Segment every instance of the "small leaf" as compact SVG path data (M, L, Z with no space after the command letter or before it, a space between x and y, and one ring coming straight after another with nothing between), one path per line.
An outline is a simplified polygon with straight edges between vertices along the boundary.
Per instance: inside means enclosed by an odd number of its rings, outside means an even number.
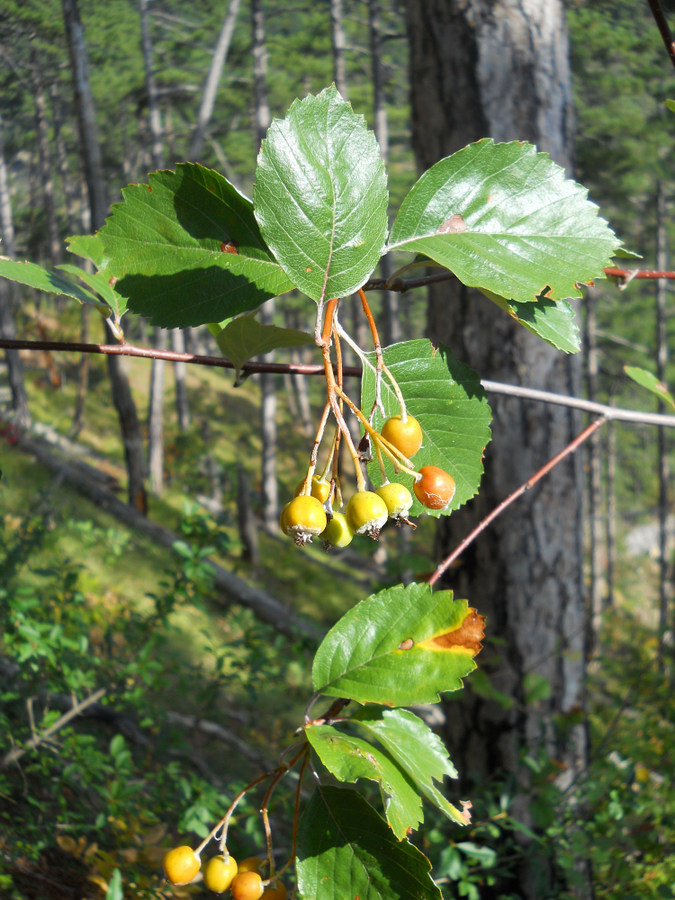
M79 285L57 273L44 269L38 265L30 262L19 262L0 256L0 275L14 281L44 292L68 296L77 300L81 303L91 304L97 307L104 307L101 299Z
M670 99L666 99L665 104L667 108L673 112L675 112L675 100Z
M355 113L332 85L317 95L294 101L285 118L272 123L259 153L254 193L255 215L265 238L287 275L300 290L316 301L350 294L363 285L379 261L386 236L388 195L384 166L374 134L366 128L364 117Z
M577 353L581 348L580 334L575 313L569 303L563 300L555 301L544 298L534 303L519 303L513 300L509 301L491 292L485 290L481 292L531 332L545 341L556 349L568 353Z
M378 740L400 767L422 796L451 819L461 825L466 825L471 820L466 810L460 811L445 798L434 782L443 780L445 776L456 778L457 772L448 755L442 740L417 716L408 710L396 709L386 709L370 705L358 711L348 721L366 732L371 739Z
M183 327L215 322L256 308L269 298L290 290L292 286L267 248L256 223L251 202L220 174L196 164L186 163L177 166L176 171L163 170L148 175L148 185L131 185L122 190L124 202L115 205L100 234L106 253L105 265L119 279L115 288L128 299L130 310L150 317L153 324L165 327Z
M456 493L447 510L428 510L415 499L410 514L416 516L424 513L437 517L460 507L477 493L483 471L482 459L485 447L490 438L490 409L485 392L476 373L455 359L446 347L435 348L428 340L415 340L396 344L384 349L384 360L403 393L409 413L419 421L424 435L423 443L413 460L417 469L428 464L444 468L456 481ZM363 410L370 411L376 398L375 354L368 354L363 373L361 404ZM388 380L383 378L381 384L381 395L385 414L376 408L372 425L379 431L387 417L400 413L399 404ZM412 490L413 477L395 473L392 465L386 461L385 467L389 480L404 483ZM377 487L383 482L378 464L374 461L369 467L370 478Z
M58 265L59 270L64 271L78 278L99 294L105 301L112 311L114 319L118 324L126 310L126 299L116 292L111 283L111 277L102 271L90 273L75 265L69 264Z
M324 765L339 781L353 782L362 777L378 783L385 797L385 814L390 827L399 839L405 838L409 830L415 830L422 821L422 803L419 795L397 763L371 743L341 731L336 727L328 725L316 725L305 728L305 734Z
M403 202L393 226L389 248L424 253L453 272L466 285L481 288L518 303L534 302L544 296L553 301L581 295L577 284L604 277L604 270L620 243L580 185L565 178L564 171L530 144L518 142L496 144L489 138L470 145L438 163L422 175Z
M317 651L312 671L314 688L317 693L354 699L360 703L376 703L388 706L405 706L438 702L440 692L456 690L461 687L461 679L475 668L473 657L480 651L485 619L469 607L466 600L454 600L451 591L433 592L427 583L388 588L362 601L346 613L329 632Z
M297 866L299 895L305 900L441 900L441 893L430 877L430 864L424 855L406 840L398 842L385 822L365 800L353 790L322 785L316 789L303 814L298 833Z
M274 349L310 344L314 344L314 336L302 331L261 324L254 315L245 315L237 317L216 333L215 337L220 349L228 360L234 364L238 381L242 365L252 357L266 353Z
M624 371L628 377L657 396L662 402L668 405L675 410L675 399L671 393L663 383L653 374L647 370L639 367L629 366L624 366Z

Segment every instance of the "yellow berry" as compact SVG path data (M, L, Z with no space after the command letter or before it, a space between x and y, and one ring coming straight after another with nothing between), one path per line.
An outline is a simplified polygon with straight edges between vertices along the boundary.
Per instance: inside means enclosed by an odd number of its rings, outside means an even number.
M163 862L163 867L167 878L173 885L184 885L192 881L200 870L201 863L199 858L191 847L184 845L172 849L165 856Z
M281 515L280 523L285 533L293 538L298 545L304 544L320 534L325 529L327 522L327 516L322 504L317 498L305 495L299 495L289 502L284 508Z
M354 494L350 499L347 506L346 517L349 528L356 534L365 534L376 539L381 529L386 522L389 515L385 501L374 492L370 491L361 491Z
M384 424L381 431L382 436L408 458L412 457L421 447L423 439L423 433L418 421L408 414L404 422L401 415L395 415L388 419Z
M330 482L319 475L315 474L311 480L311 496L319 499L321 503L325 503L330 495ZM300 495L304 487L305 482L303 479L296 487L294 494L296 497Z
M204 873L204 883L207 889L219 893L226 891L230 886L238 871L238 866L236 860L231 856L217 856L210 859L205 868Z
M353 533L349 526L345 515L340 512L334 512L332 517L324 530L320 536L321 540L333 547L342 549L351 543L353 537Z
M245 871L245 872L237 874L232 882L230 890L233 900L258 900L262 897L264 890L261 875L255 871Z
M238 869L239 873L254 871L260 873L262 870L264 862L260 857L256 856L244 858L239 864Z
M376 493L386 504L390 518L397 519L405 519L413 503L413 496L405 485L395 482L385 484L378 488Z

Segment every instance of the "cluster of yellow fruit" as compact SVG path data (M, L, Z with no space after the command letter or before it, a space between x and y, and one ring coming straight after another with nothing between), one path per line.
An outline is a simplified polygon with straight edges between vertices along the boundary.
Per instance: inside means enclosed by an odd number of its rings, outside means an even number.
M301 546L316 536L327 545L337 548L347 547L355 534L364 534L375 539L386 522L391 519L397 524L408 521L407 517L413 502L412 494L405 485L397 482L386 482L375 491L360 490L351 496L343 513L332 509L334 486L325 476L313 475L308 493L304 482L299 485L295 496L282 510L280 524L281 530ZM427 508L437 510L445 509L451 502L455 492L455 482L451 475L436 466L424 466L416 472L409 472L414 476L413 490L419 502ZM382 427L381 436L371 435L377 440L380 436L388 446L393 447L409 460L422 446L423 434L420 424L414 417L397 415L389 418Z
M232 900L286 900L286 889L282 882L274 879L264 880L262 874L264 863L259 857L250 857L243 860L238 864L234 858L226 852L210 859L204 869L203 880L206 888L216 893L222 893L229 890ZM201 858L190 846L184 845L172 849L165 856L163 866L167 879L176 886L184 885L193 881L201 869Z

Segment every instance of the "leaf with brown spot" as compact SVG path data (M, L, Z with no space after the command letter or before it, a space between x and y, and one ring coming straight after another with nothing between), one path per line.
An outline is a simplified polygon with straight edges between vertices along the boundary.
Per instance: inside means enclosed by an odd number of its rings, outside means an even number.
M473 658L480 649L484 620L465 600L455 600L451 591L433 592L427 583L389 588L368 598L349 610L327 635L316 653L313 669L314 688L318 693L352 699L360 703L376 703L392 707L438 702L440 693L461 688L463 678L476 667Z

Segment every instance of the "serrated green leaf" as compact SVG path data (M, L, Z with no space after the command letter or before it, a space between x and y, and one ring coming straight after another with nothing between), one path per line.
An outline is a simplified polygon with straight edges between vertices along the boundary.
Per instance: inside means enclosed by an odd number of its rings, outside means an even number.
M384 349L384 360L403 393L408 412L418 420L423 430L424 440L413 461L417 469L427 465L434 465L446 470L455 479L456 491L450 506L445 510L429 510L415 499L410 514L416 516L424 513L436 517L459 508L477 492L483 472L482 458L484 449L490 438L491 413L484 390L476 373L456 360L446 347L435 348L427 339L399 343ZM401 413L398 402L389 381L382 378L381 394L385 415L378 409L374 412L373 425L379 431L387 417ZM369 411L375 400L374 354L368 354L371 365L364 365L361 401L362 409ZM412 490L413 477L396 473L388 461L385 466L389 480L404 483ZM369 467L369 475L376 487L383 483L378 464L374 461Z
M102 268L105 254L103 243L99 233L91 235L75 235L67 238L68 250L72 253L86 259L90 260L98 269Z
M238 380L242 365L251 357L263 354L275 349L310 344L314 344L314 336L302 331L261 324L254 315L245 315L236 318L215 334L216 340L220 349L228 360L234 364Z
M624 366L624 371L628 377L638 384L657 396L660 400L668 405L675 410L675 399L671 393L663 383L653 374L647 370L639 367L629 366Z
M348 721L367 733L370 738L378 741L398 764L421 795L452 820L465 826L470 820L466 809L461 811L449 802L434 783L446 777L457 778L457 771L448 756L446 748L442 741L420 718L410 711L401 709L387 709L370 705L356 712Z
M361 703L375 703L393 707L438 702L440 692L456 690L462 686L461 679L475 668L473 657L480 651L485 619L469 607L466 600L454 600L451 591L433 592L427 583L388 588L362 601L346 613L328 633L315 654L312 673L316 693L349 698Z
M272 123L259 152L254 193L255 215L265 238L287 275L300 290L316 301L350 294L363 285L380 260L386 235L388 195L384 166L374 134L367 129L364 118L355 113L332 85L317 95L294 101L285 118Z
M440 162L424 173L405 199L392 228L389 248L424 253L453 272L464 284L486 290L519 303L534 302L544 295L554 301L581 295L577 284L604 277L603 267L608 265L620 242L597 212L597 207L587 199L587 189L564 177L564 171L530 144L518 142L496 144L488 138L468 146Z
M112 310L114 319L118 326L127 308L127 299L117 292L114 287L116 280L112 273L105 270L104 265L105 250L99 233L92 235L78 235L68 238L68 250L72 253L86 259L90 260L99 271L94 275L77 268L76 272L77 276L99 293L105 300ZM75 267L64 265L58 267L73 272Z
M119 279L115 288L128 299L130 310L149 317L154 324L164 327L185 327L219 321L258 307L266 300L292 289L292 285L266 246L256 223L251 202L219 173L195 164L185 163L177 166L176 171L164 170L150 174L147 185L131 185L122 190L124 201L113 206L112 213L99 233L105 249L105 266Z
M380 900L441 900L441 893L431 878L429 861L418 849L405 840L397 841L386 823L366 801L353 790L323 785L315 790L302 817L298 833L297 866L299 895L304 900Z
M675 100L670 99L666 99L665 104L668 109L674 112L675 112Z
M515 301L509 301L489 291L481 292L531 332L545 341L556 349L568 353L578 352L582 346L575 313L570 304L563 300L555 301L544 298L534 303L519 303Z
M373 744L346 733L331 725L316 725L305 728L306 736L325 767L341 782L354 782L361 777L378 783L384 796L385 814L390 827L399 839L404 838L409 830L416 830L422 820L422 803L420 797L400 767L385 753Z
M44 292L67 296L75 299L82 303L103 307L101 299L70 279L30 262L19 262L0 256L0 275L14 281Z
M58 269L80 279L100 295L112 311L115 321L119 323L126 310L126 299L116 292L110 281L110 276L103 272L90 273L75 265L69 264L58 265Z

